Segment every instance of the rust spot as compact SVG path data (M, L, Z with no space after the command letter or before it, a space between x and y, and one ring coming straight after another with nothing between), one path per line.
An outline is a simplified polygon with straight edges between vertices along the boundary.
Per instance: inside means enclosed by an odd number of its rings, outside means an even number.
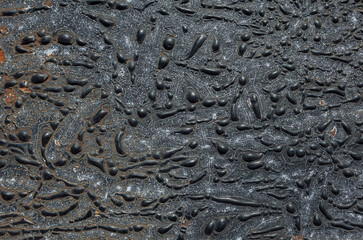
M3 26L0 26L0 34L4 34L6 30L7 29Z
M322 100L318 103L322 106L326 105L325 104L325 102L326 101Z
M43 4L41 5L45 6L52 7L52 4L50 0L44 0Z
M100 217L100 214L101 212L97 210L95 212L95 216L98 217Z
M6 89L4 94L3 99L6 105L10 105L14 103L15 103L16 99L17 101L17 96L14 90L10 88L9 88L7 89Z
M185 221L184 216L181 216L180 220L179 221L179 227L181 227L185 226Z
M330 136L333 137L336 135L337 130L338 129L334 126L332 130L330 132Z
M3 50L1 48L0 50L0 63L5 63L5 55Z
M28 88L20 88L18 89L24 93L29 93L32 91Z
M298 235L296 236L295 236L291 239L294 240L303 240L303 236L302 235Z
M11 78L6 74L8 73L4 73L3 78L3 80L4 82L9 80Z

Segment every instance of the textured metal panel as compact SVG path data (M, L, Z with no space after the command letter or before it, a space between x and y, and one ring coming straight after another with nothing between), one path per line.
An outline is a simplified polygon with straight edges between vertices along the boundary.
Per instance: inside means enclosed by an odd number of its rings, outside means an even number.
M362 189L363 125L362 82L362 2L358 0L321 1L317 0L154 0L8 0L0 3L0 239L232 239L362 239L363 194Z

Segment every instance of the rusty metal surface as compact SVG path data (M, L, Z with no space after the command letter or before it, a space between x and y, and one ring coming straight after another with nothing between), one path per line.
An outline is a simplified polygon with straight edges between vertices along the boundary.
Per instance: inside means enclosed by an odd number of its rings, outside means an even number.
M11 0L0 3L0 239L234 239L362 239L363 220L362 161L363 156L362 51L362 2L358 0L325 1L315 0L227 0L154 0Z

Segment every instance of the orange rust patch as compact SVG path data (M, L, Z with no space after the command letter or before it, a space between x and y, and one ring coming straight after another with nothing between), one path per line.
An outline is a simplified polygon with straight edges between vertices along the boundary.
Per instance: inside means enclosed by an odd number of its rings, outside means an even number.
M0 26L0 34L4 34L6 30L7 29L3 26Z
M181 216L181 217L179 221L179 227L181 227L185 226L185 223L184 216Z
M303 240L303 239L302 235L296 235L298 236L295 236L291 239L294 240Z
M323 100L322 100L318 103L322 106L325 105L325 101Z
M29 88L20 88L18 89L24 93L30 93L31 92Z
M337 129L335 126L334 127L330 132L330 136L333 137L336 135Z
M50 0L44 0L43 5L44 6L52 7L52 4Z
M100 213L102 212L96 210L95 213L96 218L97 217L100 217Z
M14 103L17 99L17 96L14 90L10 88L9 88L7 89L6 89L4 94L3 99L6 105L10 105Z
M1 48L0 50L0 63L5 63L5 55L3 50Z
M9 80L11 78L6 74L8 73L4 73L3 78L3 80L4 82Z

